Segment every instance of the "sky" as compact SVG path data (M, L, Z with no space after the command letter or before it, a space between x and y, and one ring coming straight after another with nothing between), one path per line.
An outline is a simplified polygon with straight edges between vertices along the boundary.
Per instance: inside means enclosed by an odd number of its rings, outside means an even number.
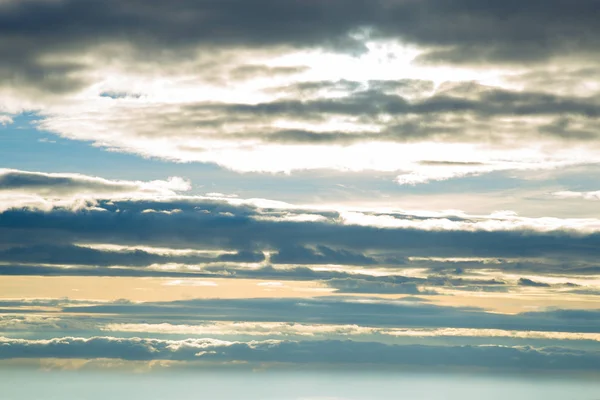
M600 389L600 187L600 1L352 0L0 0L0 371L0 382L9 400L122 398L146 400L178 398L322 400L421 399L529 398L598 400Z

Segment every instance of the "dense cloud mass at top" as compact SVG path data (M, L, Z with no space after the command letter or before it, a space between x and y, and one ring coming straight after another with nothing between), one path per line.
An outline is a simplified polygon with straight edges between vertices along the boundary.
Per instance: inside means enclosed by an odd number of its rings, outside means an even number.
M0 6L0 34L3 38L1 47L3 76L7 78L37 82L55 91L66 90L78 80L61 81L61 75L77 71L82 65L76 62L43 60L47 55L71 53L105 45L127 44L148 57L164 48L180 51L181 57L194 48L243 47L311 46L335 48L344 51L361 51L363 46L353 35L365 29L372 37L392 37L431 49L424 60L466 63L495 62L523 63L546 60L554 56L597 56L598 51L595 39L598 34L598 2L594 0L571 2L563 0L521 2L514 0L490 4L471 0L452 1L436 0L417 1L407 0L350 1L346 0L297 2L293 1L282 2L273 0L212 2L180 0L167 4L161 1L29 0L3 2Z
M563 0L483 3L470 0L450 2L444 0L312 1L177 1L168 5L161 1L29 0L3 2L0 6L0 89L3 99L0 109L11 115L27 110L40 114L39 128L71 139L89 141L104 148L174 161L214 163L237 171L283 172L324 169L398 172L398 184L416 184L501 171L549 170L571 165L597 163L598 75L594 65L598 59L596 18L600 12L597 0L585 0L572 4Z

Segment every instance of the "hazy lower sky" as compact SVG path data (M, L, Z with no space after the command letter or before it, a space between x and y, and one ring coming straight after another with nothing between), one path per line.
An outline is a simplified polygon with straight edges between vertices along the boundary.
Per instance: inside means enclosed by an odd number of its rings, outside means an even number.
M600 49L599 0L476 1L472 0L173 0L0 0L0 386L8 399L299 399L418 399L533 398L598 400L600 373Z

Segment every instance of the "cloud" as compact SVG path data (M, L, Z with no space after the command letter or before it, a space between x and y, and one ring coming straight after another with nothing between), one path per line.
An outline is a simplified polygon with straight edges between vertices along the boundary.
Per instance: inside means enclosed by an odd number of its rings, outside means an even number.
M234 263L223 263L211 258L203 264L194 264L193 258L186 259L186 263L177 264L166 258L161 260L166 264L145 264L143 257L130 262L127 252L122 259L118 252L103 260L99 260L92 254L90 258L83 258L79 264L63 264L69 257L64 257L57 260L49 257L43 258L43 266L31 264L14 264L0 265L0 275L11 276L33 276L130 277L155 277L270 280L275 279L286 281L312 281L333 289L337 293L371 294L375 295L388 294L409 294L436 295L438 287L446 294L456 291L491 292L503 293L518 292L517 286L535 286L526 279L512 284L496 279L481 279L477 277L459 278L450 275L408 276L402 274L414 274L415 269L419 269L419 265L406 264L406 270L387 269L386 275L366 270L357 271L347 265L324 269L318 266L278 266L268 265L256 267L240 266ZM195 286L206 284L190 280L178 279L168 285ZM498 269L487 272L501 274L506 272L515 273L510 269ZM283 286L281 282L259 283L260 286ZM594 294L593 288L586 291L572 291L568 293ZM538 287L552 288L549 284L538 283ZM0 258L5 263L7 258Z
M75 301L66 299L21 301L15 300L0 300L0 331L6 332L9 337L30 339L63 336L95 336L121 333L130 338L133 333L147 338L170 339L199 338L213 337L222 340L284 339L299 340L348 339L392 344L455 345L472 344L513 346L517 345L554 346L576 349L591 349L600 339L597 311L575 310L561 310L515 314L498 314L476 309L433 305L410 298L395 300L349 297L310 299L203 299L153 303Z
M525 278L520 278L518 282L518 284L522 286L537 287L550 287L551 285L546 283L533 281L533 280Z
M135 181L111 180L74 173L48 173L24 171L11 169L0 169L0 196L8 194L12 196L16 194L33 194L48 197L64 197L78 195L87 195L93 197L102 196L106 197L139 195L150 195L155 196L174 195L179 192L190 190L191 186L189 182L179 177L172 177L165 181L158 180L149 182Z
M266 281L268 286L244 283L271 297L260 299L192 299L170 302L36 300L0 299L0 327L12 337L0 339L0 358L112 358L187 362L394 365L410 364L500 368L597 370L599 311L532 308L537 312L501 314L474 307L441 307L480 298L482 308L499 299L525 307L553 304L591 307L599 288L600 222L590 211L599 196L589 170L599 162L600 78L596 67L600 58L597 0L531 0L526 3L511 0L490 4L469 0L280 1L104 0L0 0L0 129L8 141L22 129L37 129L48 142L61 138L54 146L31 142L57 154L71 139L106 150L177 163L211 163L202 196L195 196L190 182L177 176L153 181L108 179L80 174L0 169L0 276L80 277L160 277L161 291L184 296L197 290L190 286L214 286L214 294L245 278ZM335 206L324 208L316 177L325 176L347 202L355 192L372 204L412 204L424 208L442 204L474 204L500 187L505 197L537 204L511 211L514 200L494 200L493 214L477 215L456 211L433 212ZM250 188L258 173L299 175L304 184L281 198L289 199L302 192L320 206L298 206L270 200L241 198L267 189ZM211 338L168 340L169 335L254 335L266 339L274 332L289 340L227 341ZM130 334L139 328L146 338L97 337L99 326ZM311 286L301 299L277 299L276 281L288 295L301 286ZM253 172L242 187L231 189L233 172ZM445 346L401 346L417 336ZM560 209L560 215L591 215L587 218L557 218L547 211ZM469 198L470 182L482 193ZM534 342L557 347L517 347ZM351 335L357 342L328 340ZM360 186L342 186L359 176ZM569 208L590 199L585 209ZM490 346L452 346L460 342ZM455 186L443 181L466 178ZM120 165L113 165L111 174L118 176ZM43 157L35 163L54 163Z
M156 264L165 264L174 263L188 265L194 265L207 263L218 263L222 264L226 262L248 263L264 261L263 253L255 253L247 251L221 254L215 256L194 254L179 255L173 254L157 254L137 249L113 251L95 249L83 246L65 245L53 245L41 244L32 246L16 246L0 250L0 260L12 263L69 265L88 266L113 266L144 267Z
M100 146L150 157L187 162L211 162L236 171L287 172L302 170L329 169L358 171L371 170L399 173L398 183L414 184L499 171L547 169L596 162L594 126L600 114L597 96L573 97L489 87L478 85L466 94L456 89L430 93L415 99L388 92L388 87L400 86L401 81L388 81L330 98L319 92L307 98L299 91L288 97L274 99L251 92L256 99L242 102L227 98L222 101L211 99L170 103L160 97L120 101L89 100L95 111L91 113L73 106L54 112L38 123L41 128L70 139L92 141ZM560 132L556 130L556 119L568 114L572 123L560 125ZM181 88L180 98L188 98L197 88ZM320 81L312 84L316 87L328 87ZM375 152L378 157L364 157ZM535 141L541 146L530 146ZM576 132L591 132L585 135Z
M0 331L5 332L10 331L51 330L59 328L61 319L57 317L41 315L0 315Z
M412 294L410 295L425 294L429 295L437 293L431 291L421 291L415 283L391 283L383 280L375 281L371 280L344 278L346 279L332 279L325 282L328 286L336 289L340 293L369 293L373 294L377 293L382 294Z
M62 312L75 315L110 314L127 318L137 316L145 321L164 322L172 315L177 315L178 323L184 319L189 322L206 321L269 322L346 325L357 325L370 327L397 328L401 327L494 329L522 331L530 331L600 333L599 314L598 310L564 310L529 312L514 315L508 314L489 313L473 307L448 307L402 299L394 300L358 297L329 296L320 298L304 299L276 299L272 298L252 299L201 299L164 302L129 303L77 304L70 305L66 303L61 309ZM1 307L18 307L20 302L0 302Z
M4 2L0 8L0 55L1 109L13 115L25 110L38 112L37 127L69 139L85 141L104 148L172 161L213 163L236 171L277 172L319 170L396 172L399 184L412 185L503 171L550 169L597 162L596 128L600 115L594 61L598 56L595 38L594 0L580 0L576 6L560 0L530 2L525 9L514 1L494 6L473 4L468 0L449 3L443 0L409 1L333 1L283 6L273 0L254 1L251 7L241 0L220 4L179 0L173 9L156 0L138 1L29 0ZM566 76L576 75L584 89L564 91ZM489 73L481 70L481 64L492 67Z
M82 358L86 359L109 358L128 360L160 360L273 363L346 365L350 364L367 365L414 365L429 366L505 368L547 370L595 370L600 358L597 352L566 349L557 347L536 349L529 347L473 346L449 347L445 346L391 345L369 342L337 341L279 341L273 340L246 342L230 342L213 339L167 340L132 338L98 337L85 338L66 337L46 340L0 339L0 358Z
M297 263L304 264L334 264L357 265L374 265L377 261L373 258L369 257L362 254L343 249L339 250L332 249L326 246L318 246L314 249L298 246L291 246L280 249L280 250L270 258L271 262L282 264L293 264Z
M0 114L0 125L8 125L13 123L13 119L8 115L4 115Z
M338 0L322 3L316 2L299 5L289 4L284 7L273 0L256 1L250 6L242 1L215 4L207 2L178 1L175 9L167 7L159 1L141 1L111 2L66 0L51 1L17 1L4 2L0 9L1 35L9 39L0 50L7 55L2 64L5 70L14 72L6 78L41 83L54 90L67 90L70 85L59 79L59 74L75 73L84 66L67 58L61 62L48 56L59 54L67 55L92 49L102 51L102 45L129 45L142 59L144 52L152 54L163 48L175 54L200 48L324 47L354 52L364 50L364 46L357 34L360 30L372 36L399 39L431 50L423 56L424 60L463 63L502 62L525 63L545 61L554 56L597 54L594 38L598 31L594 18L597 5L593 0L586 0L573 4L560 0L531 2L526 9L519 2L506 2L501 5L475 4L467 0L448 3L441 0L429 0L422 2L358 1L351 4ZM73 76L71 86L78 81Z
M400 212L395 213L335 211L294 208L290 205L238 199L221 199L184 196L152 200L144 198L136 199L95 200L65 207L48 202L43 209L24 207L17 201L0 215L0 260L14 265L31 263L54 264L144 266L163 263L178 263L182 265L209 263L260 263L290 266L328 264L409 268L413 267L426 268L447 267L489 268L490 264L471 262L455 263L441 259L467 257L501 259L492 265L495 269L544 271L568 274L594 271L594 260L598 253L598 221L593 219L526 218L504 213L486 216L436 214L422 215ZM218 252L212 255L207 253L187 254L149 252L151 247ZM256 272L276 277L288 275L296 276L313 273L307 269L288 272L260 270ZM85 244L126 246L118 251L100 247L91 248ZM341 276L324 275L322 279L345 278ZM248 277L252 272L240 272ZM312 217L294 218L299 215Z
M577 192L575 191L560 191L558 192L554 192L553 195L559 198L566 199L574 199L595 200L600 200L600 191Z
M437 338L460 337L483 338L498 338L560 340L579 340L600 341L600 334L594 333L531 331L509 331L497 329L441 328L378 328L354 325L284 323L276 322L244 322L212 321L201 324L194 325L163 323L111 323L101 327L101 331L117 333L121 332L171 334L200 336L211 335L239 335L279 337L284 336L300 336L319 337L332 335L336 336L347 336L374 335L369 339L374 339L378 335L395 337L422 338Z

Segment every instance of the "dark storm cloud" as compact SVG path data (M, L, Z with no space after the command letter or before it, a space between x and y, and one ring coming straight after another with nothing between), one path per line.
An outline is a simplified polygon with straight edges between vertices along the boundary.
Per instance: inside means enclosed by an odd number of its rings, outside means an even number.
M427 366L506 368L524 370L595 370L600 359L598 352L567 349L558 347L536 349L529 347L481 346L456 346L386 345L381 343L327 340L323 341L288 341L222 342L210 339L190 339L178 341L154 339L99 337L83 338L65 337L43 341L1 338L0 358L79 358L83 359L104 358L113 358L127 360L162 360L238 362L265 363L324 364L418 365Z

